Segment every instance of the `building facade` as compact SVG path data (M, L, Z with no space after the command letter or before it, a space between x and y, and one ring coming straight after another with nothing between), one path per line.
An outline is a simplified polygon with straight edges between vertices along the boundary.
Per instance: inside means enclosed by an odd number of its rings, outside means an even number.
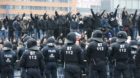
M100 11L105 10L109 12L114 11L117 5L120 4L119 11L120 14L122 10L125 6L128 11L128 12L133 13L135 10L136 9L140 10L140 0L0 0L0 16L1 18L7 16L5 15L10 16L14 16L18 14L20 15L21 14L26 13L26 15L29 15L30 13L42 15L43 14L47 11L48 14L53 15L54 15L54 11L56 10L60 12L61 13L66 13L70 11L74 12L74 13L78 11L76 10L80 11L81 14L91 14L90 11L91 7L95 12L102 12Z
M42 15L43 14L46 12L51 15L53 15L55 10L60 11L58 12L65 13L71 11L71 10L75 12L76 10L76 4L77 4L76 0L0 0L0 17L5 17L6 15L10 16L14 16L18 14L20 15L21 14L26 13L26 15L29 15L30 13Z
M129 13L133 13L136 9L139 10L140 10L140 0L102 0L101 3L102 7L101 5L102 9L106 9L108 11L114 11L117 5L120 4L119 11L120 13L125 6L126 8Z
M93 12L100 12L101 2L101 0L77 0L77 8L80 12L81 13L87 15L91 14L90 10L91 8L95 11Z

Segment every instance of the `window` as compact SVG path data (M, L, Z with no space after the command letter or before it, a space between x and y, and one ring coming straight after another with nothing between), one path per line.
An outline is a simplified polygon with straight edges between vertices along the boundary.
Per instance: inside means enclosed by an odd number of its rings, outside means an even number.
M132 0L132 9L138 9L139 6L137 5L139 5L138 0Z
M126 6L129 10L130 9L132 8L132 2L133 1L129 0L125 3L127 3Z

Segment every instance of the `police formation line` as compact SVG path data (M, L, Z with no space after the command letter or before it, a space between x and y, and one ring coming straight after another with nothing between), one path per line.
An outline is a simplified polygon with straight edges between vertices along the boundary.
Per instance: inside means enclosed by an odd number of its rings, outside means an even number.
M13 50L13 46L11 42L6 41L3 43L3 47L0 53L0 72L1 78L14 78L14 72L15 68L16 68L21 71L21 78L57 78L57 68L61 66L64 70L64 78L123 78L140 78L140 48L139 50L140 45L140 41L138 40L133 40L128 43L126 41L128 36L127 35L125 31L121 31L117 33L117 37L111 38L113 39L109 42L104 41L103 37L103 33L99 30L95 30L92 35L91 39L89 40L88 45L87 47L83 46L87 42L82 42L81 40L80 45L75 44L76 40L76 34L73 32L71 32L67 35L65 44L59 44L59 47L56 46L56 42L54 38L53 37L49 37L42 46L42 47L37 46L37 41L33 38L27 35L23 37L22 42L23 42L23 46L16 52Z

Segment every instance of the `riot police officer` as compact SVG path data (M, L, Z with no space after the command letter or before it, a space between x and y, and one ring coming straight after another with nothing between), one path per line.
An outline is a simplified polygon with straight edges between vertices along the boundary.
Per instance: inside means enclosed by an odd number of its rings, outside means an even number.
M62 46L61 55L61 60L64 65L64 78L80 78L81 72L81 66L80 66L82 63L82 57L81 52L82 54L82 49L80 48L81 47L75 44L76 40L76 36L74 32L70 32L67 36L67 40L66 45L65 44L63 48Z
M1 66L0 66L2 69L1 74L1 78L14 78L14 65L16 61L16 54L12 49L12 44L10 42L6 41L5 40L4 45L3 50L2 50L0 58L0 62Z
M34 39L29 39L27 42L27 49L29 49L25 52L23 54L21 57L20 61L20 65L26 72L26 78L42 78L42 75L44 74L42 74L44 70L44 59L42 54L39 50L39 46L38 48L37 43Z
M111 58L110 56L109 58L109 78L113 78L114 74L113 76L114 70L114 64L113 66L114 62ZM117 38L118 37L112 37L109 43L109 56L111 52L111 46L116 42Z
M138 48L135 59L136 69L136 78L140 78L140 40L137 41Z
M89 62L89 78L107 78L106 64L108 53L108 48L107 43L103 42L103 38L102 40L103 35L101 31L100 30L96 30L93 32L92 41L93 42L90 42L87 48L87 55L86 53L88 64Z
M131 53L132 58L130 62L130 77L132 78L136 78L136 66L135 59L137 52L138 46L137 45L137 41L136 40L132 40L130 43Z
M45 72L46 78L57 78L57 65L59 58L60 54L59 56L59 51L55 46L55 39L51 37L49 39L48 37L47 44L42 50L43 56L44 54L45 64Z
M123 78L127 78L131 77L128 75L130 75L129 72L129 64L131 57L131 52L130 54L131 49L129 45L128 44L127 42L126 44L127 37L127 33L124 31L119 31L117 34L117 42L112 44L111 48L111 52L110 56L111 58L114 62L114 78L122 78L121 76L123 76Z
M23 41L22 47L19 48L17 52L18 60L17 65L18 63L18 68L19 66L19 61L24 52L26 52L27 48L27 41L32 38L30 36L26 36L22 38L22 43ZM25 74L26 74L24 69L22 69L21 74L21 78L25 78Z

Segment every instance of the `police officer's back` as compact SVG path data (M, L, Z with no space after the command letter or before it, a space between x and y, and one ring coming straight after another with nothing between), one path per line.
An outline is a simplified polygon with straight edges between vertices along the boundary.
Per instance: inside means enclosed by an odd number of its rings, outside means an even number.
M81 58L82 54L81 56L82 49L80 48L81 47L75 44L76 40L76 36L74 32L70 32L67 36L67 44L65 45L64 46L61 51L61 56L62 54L61 59L64 65L64 71L65 75L64 73L65 78L80 78L80 75L81 71L80 67L82 60L82 56Z
M106 64L108 52L108 48L107 43L103 42L103 38L102 40L103 35L101 31L99 30L95 30L93 33L92 43L91 41L87 48L87 55L86 53L88 64L89 62L89 77L92 78L98 78L96 77L102 78L106 78L107 76L106 68Z
M48 37L47 44L42 50L43 56L44 54L45 64L45 70L46 78L57 78L57 65L59 58L60 54L59 56L59 51L55 46L55 39L51 37L49 39Z
M140 78L140 41L139 39L137 43L138 47L138 48L135 59L136 69L136 78Z
M20 60L20 66L26 70L26 77L29 78L42 78L41 73L43 73L44 69L44 62L42 53L39 51L39 47L37 46L37 42L33 39L29 39L27 42L27 46L28 50L25 52L23 54Z
M12 49L12 44L10 42L6 41L5 40L4 45L0 58L0 62L2 70L1 71L1 78L8 78L6 77L10 78L14 78L14 65L16 61L16 54Z
M131 49L128 43L126 43L127 37L127 36L126 32L122 31L121 31L117 33L117 42L113 44L112 44L111 48L111 52L110 56L113 61L114 59L114 78L121 78L122 74L123 76L123 78L129 78L130 76L129 77L130 73L129 75L129 70L128 66L131 58L131 52L130 54Z
M132 40L130 43L131 53L131 57L132 55L130 62L130 67L129 65L130 69L129 67L130 71L130 77L132 78L136 78L136 70L137 72L135 60L137 52L138 46L137 45L137 41L136 40Z

